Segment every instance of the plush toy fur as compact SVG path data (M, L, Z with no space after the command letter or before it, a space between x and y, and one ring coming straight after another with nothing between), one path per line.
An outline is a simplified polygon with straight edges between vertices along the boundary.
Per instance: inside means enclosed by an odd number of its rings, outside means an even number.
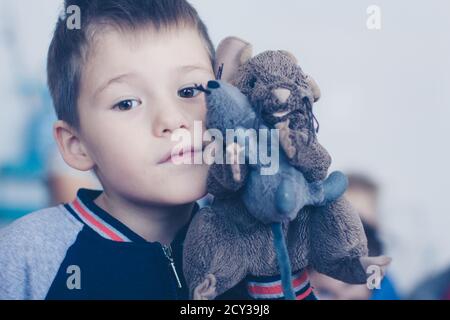
M252 175L251 167L244 164L229 165L212 165L208 180L209 191L216 197L212 206L201 210L193 220L185 240L184 271L192 296L197 299L212 299L236 285L249 274L256 276L278 275L277 257L273 247L273 235L269 221L255 217L265 206L273 208L275 199L261 196L259 209L252 212L252 204L245 201L245 187ZM317 141L315 133L315 119L312 112L312 104L320 98L320 92L315 82L303 73L293 56L283 51L268 51L251 59L251 46L236 38L227 38L219 47L217 55L218 65L224 64L223 78L238 87L246 97L250 108L261 117L268 126L280 129L281 143L286 155L286 160L305 178L304 186L321 182L326 176L332 159ZM318 271L349 283L364 283L366 279L365 269L369 264L385 265L389 262L385 257L367 258L366 240L359 217L346 200L341 197L335 201L309 204L324 205L320 207L306 206L283 222L282 228L286 240L293 271L297 271L310 266ZM229 90L228 97L241 103L243 98ZM235 128L238 123L228 122L225 126ZM215 107L210 98L207 108Z

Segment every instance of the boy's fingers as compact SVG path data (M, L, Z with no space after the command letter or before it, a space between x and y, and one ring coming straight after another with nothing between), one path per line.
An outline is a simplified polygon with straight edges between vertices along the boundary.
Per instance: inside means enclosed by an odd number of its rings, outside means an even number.
M205 278L203 282L197 286L194 290L194 300L211 300L215 298L216 296L216 279L214 275L210 274L205 277Z
M385 276L388 265L392 262L392 258L385 256L380 256L376 257L362 257L360 258L360 262L366 272L368 272L370 266L377 266L379 269L379 274L382 278L383 277Z
M215 287L217 282L216 277L214 275L210 274L207 276L207 280L208 278L210 282L210 286L211 286Z
M360 261L365 271L367 268L373 265L375 265L381 267L386 267L391 263L392 259L392 258L385 256L380 256L376 257L362 257L361 256Z

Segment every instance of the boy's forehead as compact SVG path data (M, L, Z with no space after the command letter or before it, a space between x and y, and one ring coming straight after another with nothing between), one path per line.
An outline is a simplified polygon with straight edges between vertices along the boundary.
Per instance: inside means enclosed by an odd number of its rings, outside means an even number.
M175 28L156 30L151 27L147 27L137 30L126 30L114 28L108 28L97 33L91 44L92 48L87 62L94 66L99 63L106 64L112 64L115 66L121 67L138 62L149 64L155 63L159 65L165 63L170 66L181 71L189 71L189 66L195 66L209 70L212 64L211 58L205 42L194 28Z
M198 33L194 28L175 29L157 31L151 28L130 31L109 28L96 33L95 39L91 42L92 47L87 58L82 75L82 88L95 95L117 79L119 83L125 76L132 75L140 77L179 77L194 71L200 72L213 76L212 62L206 45Z

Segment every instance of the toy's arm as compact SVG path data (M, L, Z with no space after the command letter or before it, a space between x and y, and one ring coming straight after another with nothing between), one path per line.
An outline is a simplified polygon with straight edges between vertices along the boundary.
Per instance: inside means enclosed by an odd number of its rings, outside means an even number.
M308 133L304 130L293 130L289 128L289 120L285 122L277 124L276 128L280 130L280 143L282 147L289 159L289 163L301 171L309 182L314 182L319 180L323 180L327 177L328 170L331 164L331 157L325 148L318 142L317 138L312 139L308 145Z
M189 228L184 242L183 261L183 270L189 289L190 297L196 300L211 300L222 294L235 286L244 279L247 273L246 260L242 245L239 244L240 239L234 236L230 236L225 227L227 224L212 208L206 207L196 214Z
M208 192L216 197L225 198L233 194L241 189L245 185L249 171L249 168L247 164L239 164L237 161L233 164L212 164L209 170L208 179ZM226 152L230 155L225 158L233 160L239 159L239 155L243 150L235 143L226 148Z
M360 218L357 213L346 199L342 197L337 200L323 207L314 208L310 216L309 232L310 242L309 263L317 271L324 274L347 283L358 284L366 283L367 279L366 271L360 259L368 255L367 241Z
M216 197L221 198L226 198L232 195L236 192L240 190L244 184L245 178L247 176L248 168L244 165L240 165L241 175L245 177L239 181L234 181L231 165L223 164L214 164L210 167L207 180L208 192Z

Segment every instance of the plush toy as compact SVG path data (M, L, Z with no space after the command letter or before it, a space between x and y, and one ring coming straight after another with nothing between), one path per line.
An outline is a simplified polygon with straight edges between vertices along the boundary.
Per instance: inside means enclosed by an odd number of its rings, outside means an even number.
M236 38L229 38L222 42L217 51L217 68L222 65L222 79L236 85L236 87L221 81L209 82L207 90L207 127L221 130L241 128L278 128L280 132L280 142L283 150L280 154L280 167L277 173L272 175L261 175L261 162L251 165L240 163L228 165L215 164L211 167L208 182L209 191L216 197L211 207L204 208L193 219L186 238L184 248L184 271L193 299L213 299L234 286L247 276L264 277L294 271L302 271L309 265L318 271L347 282L363 284L366 280L365 267L371 264L384 265L388 262L385 257L367 258L366 240L358 216L341 196L346 187L346 181L342 174L334 173L324 182L331 160L325 149L317 142L315 120L311 106L320 96L320 92L314 80L304 74L291 54L281 51L268 51L251 59L251 45ZM234 143L225 147L225 151L239 159L239 151L248 155L250 151ZM283 252L283 242L280 237L287 239L287 249ZM283 280L283 288L288 286Z
M272 226L275 249L282 278L283 288L289 298L295 298L294 291L290 288L291 266L284 240L285 236L283 226L287 226L305 206L323 206L337 199L345 192L347 185L346 177L338 172L333 173L326 181L307 182L301 171L294 168L283 153L279 154L275 159L278 163L275 170L268 170L271 165L261 161L261 155L255 153L263 143L270 145L271 151L279 149L278 138L276 130L274 137L268 133L269 129L258 116L247 98L235 87L224 82L216 81L210 81L207 88L207 127L217 129L221 132L221 136L226 136L226 132L230 127L237 128L236 132L238 143L231 143L231 150L237 150L245 156L240 163L248 163L248 177L242 181L240 173L235 171L233 178L235 182L246 181L240 192L241 199L249 214L258 221ZM268 141L257 140L259 132L262 136L261 130L266 130L265 136L273 138ZM242 145L234 146L240 142ZM237 153L234 157L240 157ZM253 150L250 146L254 146Z

